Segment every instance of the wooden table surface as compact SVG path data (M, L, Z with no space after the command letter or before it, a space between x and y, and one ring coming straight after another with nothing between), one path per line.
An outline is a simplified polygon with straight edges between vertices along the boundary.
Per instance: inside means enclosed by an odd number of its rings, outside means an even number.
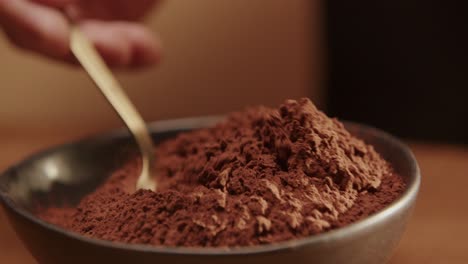
M422 263L428 264L437 263L468 263L468 147L416 143L411 146L419 162L423 175L421 189L417 205L405 234L390 262L391 264ZM78 136L76 132L57 135L37 135L33 137L22 136L17 133L1 137L9 140L0 140L0 171L29 154L48 146L65 142ZM10 227L2 210L0 208L0 263L19 264L36 263L18 240Z

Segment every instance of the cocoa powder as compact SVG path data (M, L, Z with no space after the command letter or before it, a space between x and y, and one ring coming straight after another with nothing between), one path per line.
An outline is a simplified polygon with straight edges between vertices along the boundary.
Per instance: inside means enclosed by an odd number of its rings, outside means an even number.
M277 109L258 107L232 114L214 127L181 134L160 144L156 149L156 173L158 177L158 191L133 190L140 170L139 160L135 159L113 174L104 185L83 199L76 208L52 208L39 212L39 216L44 220L90 237L119 242L171 246L217 247L222 246L245 246L283 241L313 235L346 225L363 218L383 208L397 198L404 189L403 181L371 146L350 135L339 121L327 117L306 98L298 101L288 100Z

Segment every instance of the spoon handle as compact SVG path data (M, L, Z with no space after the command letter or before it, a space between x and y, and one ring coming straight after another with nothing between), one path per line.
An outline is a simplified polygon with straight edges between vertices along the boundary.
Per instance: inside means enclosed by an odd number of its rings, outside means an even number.
M144 121L114 76L92 44L82 32L76 26L72 25L70 39L71 50L80 63L91 78L134 136L142 155L142 171L137 183L136 189L147 189L156 190L156 182L151 173L154 159L154 146L148 130Z

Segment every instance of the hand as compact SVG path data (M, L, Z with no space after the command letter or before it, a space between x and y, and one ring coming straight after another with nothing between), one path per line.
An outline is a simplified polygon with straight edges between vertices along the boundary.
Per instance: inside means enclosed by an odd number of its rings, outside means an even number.
M156 1L152 0L0 0L0 24L11 42L21 48L39 53L49 57L69 62L75 61L69 48L69 23L62 10L70 10L73 16L77 21L82 30L94 44L107 63L111 66L120 66L137 67L156 63L160 57L160 44L150 30L138 22Z

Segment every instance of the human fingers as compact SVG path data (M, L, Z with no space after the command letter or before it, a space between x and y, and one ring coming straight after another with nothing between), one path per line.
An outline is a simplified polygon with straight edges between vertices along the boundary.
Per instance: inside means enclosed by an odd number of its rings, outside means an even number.
M0 0L0 22L10 40L19 47L25 49L33 51L58 59L69 59L71 55L69 49L69 28L67 20L58 10L41 5L33 2L22 0Z

